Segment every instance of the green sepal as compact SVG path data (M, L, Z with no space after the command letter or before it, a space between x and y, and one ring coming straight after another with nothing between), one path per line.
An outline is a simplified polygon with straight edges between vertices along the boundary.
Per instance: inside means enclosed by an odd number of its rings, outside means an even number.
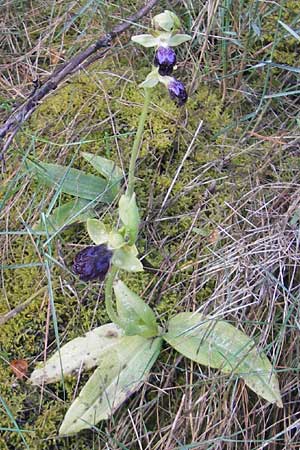
M158 68L154 68L147 76L145 80L141 83L140 83L139 87L147 88L151 88L155 86L159 83L160 79L159 80Z
M137 238L139 227L140 221L140 217L138 208L136 202L136 197L134 192L130 198L126 194L121 196L119 203L119 215L122 222L125 228L126 233L129 237L129 244L134 244Z
M108 247L113 250L118 249L126 245L126 243L122 234L116 231L110 231L108 235L108 239L107 244L108 242Z
M99 245L107 242L108 240L109 234L109 230L107 230L106 226L104 223L97 219L88 219L87 222L87 229L90 239L97 245Z
M153 25L166 31L174 31L180 28L180 21L176 14L175 15L172 11L166 10L164 12L154 16L153 21Z
M116 298L117 311L120 319L120 325L123 329L126 335L140 335L147 338L157 336L158 332L158 327L154 312L139 296L128 288L121 280L114 283L114 290Z
M186 42L192 39L190 35L184 34L176 34L171 37L170 37L168 41L168 45L171 47L174 46L178 46L185 42Z
M159 40L158 38L153 36L150 34L144 34L140 35L132 36L131 39L132 41L141 45L147 48L152 47L154 47L158 45Z
M123 247L115 250L113 255L112 262L113 265L120 269L131 272L138 272L143 271L143 267L141 262L136 256L136 247L132 246L124 245Z

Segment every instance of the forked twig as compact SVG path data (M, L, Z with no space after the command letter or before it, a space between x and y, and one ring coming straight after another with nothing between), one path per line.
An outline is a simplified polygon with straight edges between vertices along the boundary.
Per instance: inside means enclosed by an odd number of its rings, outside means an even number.
M148 13L156 4L158 0L149 0L142 8L119 24L101 38L81 52L73 57L68 61L58 67L42 85L36 89L34 93L27 98L24 103L14 110L0 129L0 140L4 140L0 154L0 161L4 162L4 154L22 125L32 114L40 103L46 96L57 88L65 78L75 73L80 69L95 60L95 54L99 49L110 47L112 40L124 32L136 22ZM104 51L99 56L103 56Z

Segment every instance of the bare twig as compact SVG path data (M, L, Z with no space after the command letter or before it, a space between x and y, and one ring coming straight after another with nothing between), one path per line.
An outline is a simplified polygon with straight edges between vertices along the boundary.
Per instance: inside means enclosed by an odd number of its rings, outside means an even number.
M20 106L9 116L4 124L0 129L0 140L3 139L2 148L0 155L0 160L4 161L4 154L21 126L32 114L40 103L46 96L57 88L65 78L75 73L83 67L98 59L96 53L99 49L109 47L113 39L127 30L135 22L147 14L154 6L158 0L149 0L141 9L116 26L108 33L92 44L84 50L57 68L48 79L27 98L24 103ZM108 50L106 49L98 56L101 57ZM4 140L9 133L8 139Z
M30 305L31 302L37 297L45 291L45 287L43 287L36 292L28 299L19 305L14 308L14 309L3 315L0 315L0 325L4 324L8 321L13 318L21 312Z

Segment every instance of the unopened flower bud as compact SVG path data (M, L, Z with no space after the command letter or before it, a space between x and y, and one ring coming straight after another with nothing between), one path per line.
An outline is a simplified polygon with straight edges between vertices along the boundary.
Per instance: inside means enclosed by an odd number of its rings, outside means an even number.
M162 47L162 46L157 49L154 60L154 65L159 68L158 70L159 74L163 76L167 75L171 75L173 68L176 63L176 55L173 49L169 47Z
M109 250L105 244L100 244L102 245L89 246L80 251L76 256L74 260L73 269L74 273L78 275L81 280L86 281L90 281L96 279L103 281L108 271L110 266L110 262L113 254L111 250Z

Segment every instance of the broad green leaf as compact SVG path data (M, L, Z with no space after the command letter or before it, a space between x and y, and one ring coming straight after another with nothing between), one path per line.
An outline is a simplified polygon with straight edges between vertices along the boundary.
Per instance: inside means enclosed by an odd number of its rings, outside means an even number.
M106 351L100 359L98 367L82 390L78 398L73 402L66 415L59 431L59 435L67 435L76 433L83 429L90 428L102 420L106 419L133 393L138 390L146 378L159 353L162 339L161 338L151 339L146 339L140 336L127 336L120 339L118 345Z
M106 227L105 224L97 219L88 219L87 222L87 229L89 236L93 242L97 245L99 245L107 242L108 240L109 232Z
M27 161L26 163L29 171L33 173L38 180L45 185L57 187L62 193L66 193L78 197L90 200L98 199L99 202L107 203L109 204L114 200L115 196L111 190L107 181L100 177L89 174L77 169L70 168L56 164Z
M168 42L169 44L169 46L176 46L181 45L181 44L190 40L191 40L191 36L186 34L176 34L170 38Z
M132 36L131 39L132 41L141 45L145 47L154 47L159 44L159 40L158 38L153 36L150 34L144 34L140 35Z
M217 368L226 373L233 373L244 379L245 382L252 390L265 399L282 407L282 402L277 377L271 364L265 354L257 349L250 338L227 322L206 317L198 313L187 313L179 314L169 321L169 331L164 337L169 344L185 356L199 363L210 367Z
M135 252L136 247L134 246L130 247L126 245L121 248L115 250L114 255L113 253L112 264L114 265L120 269L131 272L138 272L143 271L143 267L142 264L138 258L136 257Z
M42 366L35 369L31 375L30 380L35 385L47 384L60 380L62 376L62 370L65 377L79 370L86 370L96 366L101 358L104 351L110 350L118 343L122 336L122 332L113 322L99 327L87 333L82 337L77 337L61 347L60 352L56 351Z
M140 221L140 217L138 208L136 202L136 197L134 192L130 198L126 195L122 195L119 202L119 215L121 220L125 227L126 231L129 236L130 240L130 244L134 244L137 238Z
M103 157L86 152L82 152L81 154L85 160L89 162L98 172L108 180L111 188L116 194L119 190L120 186L120 182L123 177L123 173L121 169L112 161Z
M76 222L83 222L90 218L94 216L95 214L93 209L89 209L82 213L79 212L91 202L89 200L81 199L77 198L77 199L69 201L54 209L52 213L46 218L47 233L51 234L59 229L72 224ZM33 230L38 231L45 232L45 225L41 220L38 224L34 225Z
M114 290L116 297L117 310L120 320L120 324L124 330L126 335L140 335L144 337L153 337L158 335L158 328L154 312L139 296L128 288L121 280L114 283Z

